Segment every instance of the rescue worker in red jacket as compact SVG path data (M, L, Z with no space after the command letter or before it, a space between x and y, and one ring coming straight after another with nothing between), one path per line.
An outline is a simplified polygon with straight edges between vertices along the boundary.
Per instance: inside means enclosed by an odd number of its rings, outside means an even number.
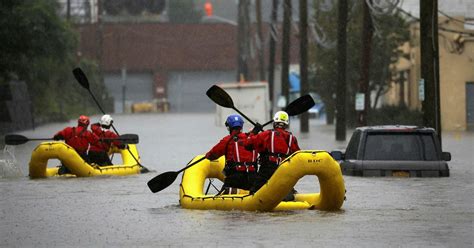
M248 135L242 132L244 122L241 116L236 114L232 114L227 117L225 124L230 134L224 137L206 154L206 158L210 160L214 160L224 155L226 160L224 171L225 177L224 185L220 193L236 193L238 188L246 190L249 190L254 181L257 169L256 159L257 154L256 152L245 149L243 141L247 139Z
M55 140L65 140L65 143L69 145L76 150L76 151L86 162L90 162L87 154L91 144L94 144L98 142L98 137L94 134L91 131L87 130L90 120L88 116L81 115L78 120L78 124L77 127L67 127L54 135L53 138ZM59 171L61 175L68 172L67 167L62 166Z
M289 124L289 115L283 111L279 111L275 113L273 120L273 129L264 131L260 133L255 129L251 132L259 134L249 136L251 137L245 141L245 147L250 150L253 149L259 153L259 162L260 166L254 184L250 190L253 193L259 190L271 177L278 167L279 163L293 153L300 150L296 137L292 133L287 131ZM290 195L285 198L287 200L292 200L293 193Z
M110 130L113 122L113 118L110 115L106 114L101 117L99 122L91 125L91 130L100 140L96 143L91 145L88 156L91 163L94 163L100 166L112 165L112 162L110 158L108 153L111 147L114 146L122 149L127 146L118 140L112 140L119 137L116 133Z

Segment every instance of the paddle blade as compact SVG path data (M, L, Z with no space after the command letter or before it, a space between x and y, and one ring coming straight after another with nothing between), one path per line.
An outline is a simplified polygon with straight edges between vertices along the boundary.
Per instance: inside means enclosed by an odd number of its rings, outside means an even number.
M301 114L301 113L305 112L315 105L315 103L313 99L310 95L303 95L305 96L300 97L289 104L285 109L289 116L293 116Z
M78 81L81 86L88 90L89 90L89 82L86 76L82 70L78 67L74 69L73 68L73 73L76 80Z
M137 144L139 143L139 139L138 135L134 134L122 134L124 135L120 135L117 139L123 142L123 143L130 144Z
M18 145L23 144L29 141L30 140L26 137L21 135L14 134L10 134L12 135L7 135L4 137L5 143L5 144L10 145Z
M179 172L170 171L161 174L151 179L147 184L151 191L154 193L158 192L166 188L174 182Z
M232 99L228 93L223 90L223 89L216 85L213 85L207 90L206 95L217 104L223 107L230 108L234 108L234 104Z

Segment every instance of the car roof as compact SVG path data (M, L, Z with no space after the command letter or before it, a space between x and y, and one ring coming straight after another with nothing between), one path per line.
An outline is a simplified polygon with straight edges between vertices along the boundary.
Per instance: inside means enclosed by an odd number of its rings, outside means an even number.
M436 131L432 128L428 127L424 127L407 125L380 125L376 126L369 126L359 127L355 129L358 130L365 132L434 132Z

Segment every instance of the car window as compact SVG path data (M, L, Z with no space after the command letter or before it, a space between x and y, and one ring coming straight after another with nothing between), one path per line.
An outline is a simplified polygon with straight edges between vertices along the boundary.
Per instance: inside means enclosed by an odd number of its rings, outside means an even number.
M439 160L437 156L437 153L435 145L433 138L433 136L429 134L423 134L422 137L425 153L425 160L430 161L434 161Z
M436 152L434 144L430 134L416 133L369 133L367 137L364 154L364 160L408 160L412 161L429 160L436 160Z
M347 147L345 154L345 158L346 160L353 159L353 160L357 159L357 154L360 141L360 137L361 131L356 131L352 136Z

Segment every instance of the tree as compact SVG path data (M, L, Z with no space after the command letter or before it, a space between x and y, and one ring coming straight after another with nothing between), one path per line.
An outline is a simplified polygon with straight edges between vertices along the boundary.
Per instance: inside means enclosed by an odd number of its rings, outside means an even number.
M291 26L292 6L290 0L283 0L283 28L282 41L282 45L281 52L282 50L281 61L282 65L281 66L281 94L288 104L289 101L289 74L290 52L290 45L291 39L290 41Z
M0 39L2 46L0 46L0 79L5 81L28 74L30 67L30 63L36 59L48 57L57 60L63 60L69 52L73 50L77 44L77 36L71 29L67 23L60 19L56 13L57 1L49 0L44 1L12 0L0 1L0 24L2 27L0 30Z
M347 55L347 41L348 9L348 0L338 0L338 19L337 26L338 24L337 39L337 66L339 73L338 72L336 95L336 129L335 136L336 140L340 141L344 141L346 138L346 89L347 81L346 77Z
M300 33L300 79L301 95L305 95L309 93L308 88L309 88L308 79L308 62L307 49L308 43L307 34L308 24L307 4L308 6L307 0L299 0L300 24L300 29L299 27ZM300 121L300 131L305 133L309 132L309 116L308 112L304 112L301 116Z
M316 44L310 47L310 68L311 88L320 95L326 106L328 123L332 123L335 102L333 97L336 91L336 85L338 74L336 59L337 51L335 44L337 27L337 8L333 6L327 6L327 1L321 0L315 0L315 10L313 20L318 37ZM398 48L409 39L409 31L407 22L398 12L382 13L375 13L371 10L372 17L374 21L374 35L372 39L372 54L370 62L369 91L375 91L381 94L387 90L392 77L390 65L396 61L400 55ZM360 77L360 67L362 43L362 5L365 1L349 1L349 10L347 32L347 62L346 77L348 81L346 97L347 107L347 123L353 127L358 119L354 108L355 102L355 95ZM373 107L372 102L369 107Z
M25 81L28 86L36 120L41 122L53 120L62 120L82 114L93 113L97 111L96 107L84 92L80 85L74 80L71 70L79 64L84 65L90 72L89 76L95 80L91 82L91 89L94 89L96 95L104 96L100 99L108 99L102 81L97 79L99 74L94 63L86 60L78 59L76 54L78 41L77 35L69 24L58 16L58 3L54 0L6 0L0 2L0 23L2 27L0 34L0 82L8 82L13 79Z

